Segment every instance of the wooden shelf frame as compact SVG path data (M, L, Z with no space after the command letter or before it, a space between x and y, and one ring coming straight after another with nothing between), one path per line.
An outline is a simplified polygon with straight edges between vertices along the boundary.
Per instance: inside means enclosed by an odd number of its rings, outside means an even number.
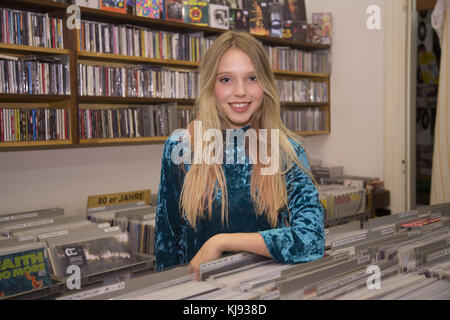
M0 43L0 52L5 53L11 53L28 54L51 55L68 55L70 54L70 50L66 49L61 49L41 47L22 45L10 44Z
M29 54L69 56L71 89L71 95L38 95L16 94L0 94L0 108L2 103L17 103L18 108L23 103L50 103L63 102L68 104L70 121L70 139L66 140L7 142L0 143L0 151L8 151L42 149L69 148L123 145L154 144L163 144L168 137L157 137L94 139L80 139L78 130L79 126L78 121L80 105L99 104L135 104L139 105L175 102L183 106L194 106L195 99L164 99L158 98L78 96L78 64L87 61L93 63L97 61L114 63L137 64L145 64L193 70L198 68L199 63L187 61L157 59L142 57L78 51L77 31L64 28L64 49L59 49L0 43L0 54L25 55ZM187 33L201 32L206 36L217 36L225 32L225 30L171 21L140 17L129 14L123 14L84 7L80 7L82 20L90 20L115 24L129 24L163 31ZM289 110L318 107L327 111L326 131L316 132L294 132L300 136L326 135L330 133L330 74L274 70L274 74L277 79L309 79L315 81L326 81L328 85L328 103L307 103L287 102L281 103L282 109ZM62 18L65 27L68 17L66 12L69 5L45 0L2 0L1 7L47 13L52 17ZM267 46L287 46L305 51L325 51L330 49L330 45L315 44L284 39L253 35Z
M199 67L199 63L187 61L177 60L159 59L151 58L136 56L131 56L114 54L104 53L95 53L91 52L77 51L78 60L100 61L117 62L127 63L159 65L163 66L180 67L184 68L195 69Z
M199 63L195 62L179 60L159 59L136 56L131 56L106 53L97 53L93 52L77 51L78 60L100 61L113 62L144 64L178 67L189 69L198 69ZM300 78L298 77L316 79L326 79L330 77L330 75L325 73L317 73L294 71L274 70L275 77L280 78L284 78L288 77L293 78Z

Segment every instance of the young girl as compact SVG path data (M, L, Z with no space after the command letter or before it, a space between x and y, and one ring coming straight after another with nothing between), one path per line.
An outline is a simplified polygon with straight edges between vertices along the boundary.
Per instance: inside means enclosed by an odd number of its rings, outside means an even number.
M198 118L184 131L176 132L166 141L163 154L157 209L155 250L157 270L161 271L168 267L189 263L190 271L198 276L200 264L222 257L222 253L246 251L271 258L278 263L291 264L311 261L323 257L325 243L323 209L319 200L319 195L312 178L306 154L297 137L281 123L279 97L271 67L263 47L256 39L247 33L229 31L220 36L213 44L200 63L200 91L196 104ZM249 141L251 136L258 140L255 153L254 146L235 142L234 137L239 137L239 132ZM211 148L211 139L204 139L209 135L215 142L220 141L225 150L223 154ZM275 172L263 172L276 161ZM200 158L209 151L215 160ZM272 163L262 156L267 149ZM184 162L175 161L182 154Z

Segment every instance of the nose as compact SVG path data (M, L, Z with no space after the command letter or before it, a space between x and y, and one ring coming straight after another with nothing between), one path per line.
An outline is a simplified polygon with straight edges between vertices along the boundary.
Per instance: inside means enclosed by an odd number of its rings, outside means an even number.
M239 81L237 81L235 86L234 91L235 96L240 97L242 97L246 95L246 88L245 83L241 80Z

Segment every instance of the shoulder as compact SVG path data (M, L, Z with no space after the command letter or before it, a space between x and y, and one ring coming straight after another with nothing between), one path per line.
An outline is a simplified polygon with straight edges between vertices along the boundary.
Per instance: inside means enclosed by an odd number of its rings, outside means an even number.
M190 137L189 133L187 130L183 129L177 129L167 138L165 142L164 147L165 152L169 152L172 150L178 145L183 143L189 141Z
M191 153L190 146L190 136L188 131L183 129L177 129L167 138L164 145L163 156L163 162L170 162L170 166L175 165L179 165L182 163L189 163Z
M307 154L305 149L301 144L300 142L290 137L288 137L288 139L292 146L296 154L298 159L305 168L305 169L310 170L310 168Z
M177 129L173 131L173 132L168 138L166 141L166 145L176 145L181 142L185 140L190 138L190 135L188 130L184 129Z

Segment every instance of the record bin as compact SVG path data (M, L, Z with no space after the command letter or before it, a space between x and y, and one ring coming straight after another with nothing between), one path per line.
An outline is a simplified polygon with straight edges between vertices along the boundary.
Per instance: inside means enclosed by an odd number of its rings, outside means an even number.
M51 300L61 295L65 288L66 282L62 279L58 279L57 277L51 276L51 281L52 283L48 286L38 289L28 291L0 298L0 302L2 300Z
M128 279L153 273L155 268L155 260L154 256L140 253L136 253L137 262L129 265L109 270L102 272L81 277L81 290L71 290L67 288L66 283L67 279L51 275L52 284L50 286L13 295L2 298L0 300L53 300L65 294L71 294L91 288L97 287L117 282L123 279Z
M154 256L139 253L135 253L136 259L137 257L137 262L129 265L109 270L102 272L89 275L81 277L81 291L86 289L113 283L117 282L124 279L128 279L137 276L153 273L155 268L155 260ZM70 290L65 285L62 293L73 293L80 290ZM61 278L59 279L65 283L66 279Z

